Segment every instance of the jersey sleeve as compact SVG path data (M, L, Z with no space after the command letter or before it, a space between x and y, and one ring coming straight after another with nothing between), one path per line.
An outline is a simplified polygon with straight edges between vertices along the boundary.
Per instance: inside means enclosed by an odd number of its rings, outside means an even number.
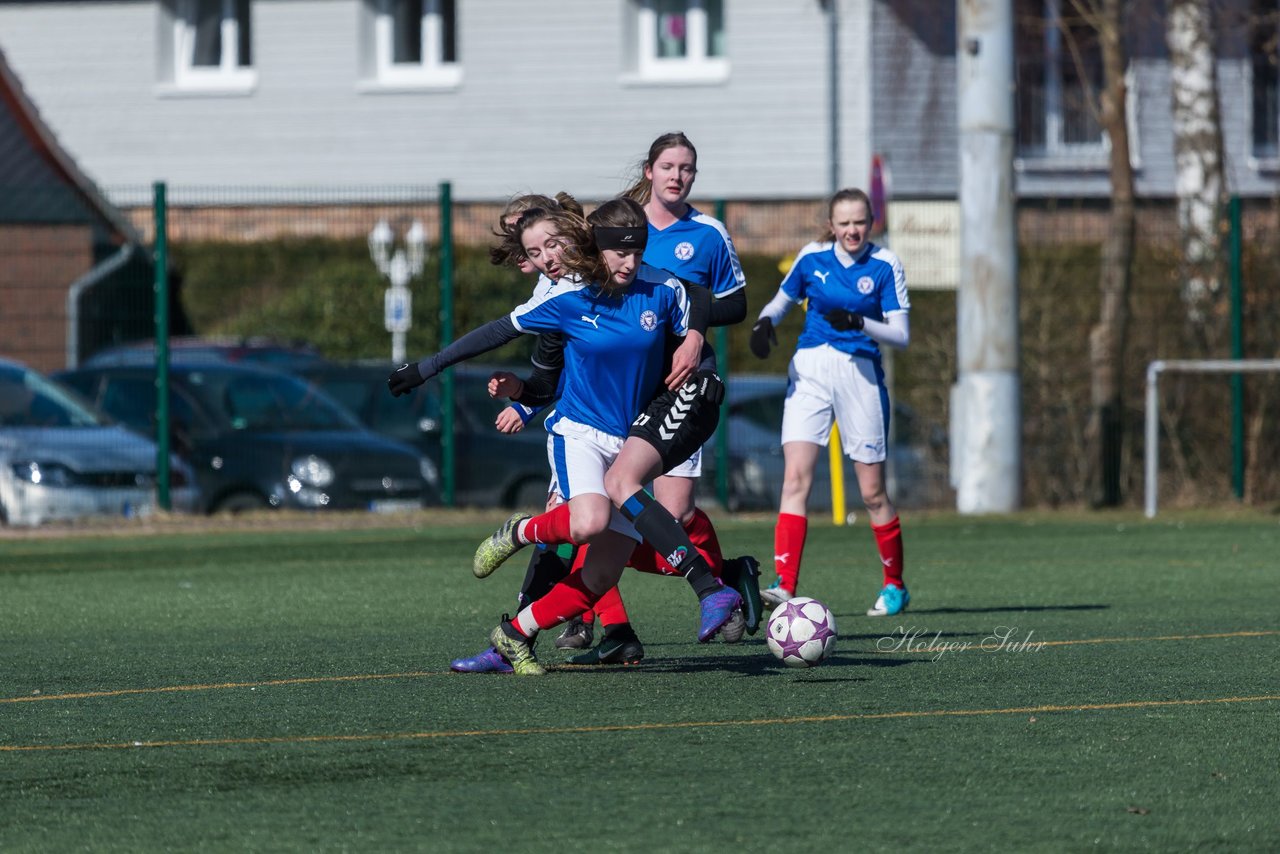
M528 333L536 333L560 330L562 328L563 300L557 298L557 294L535 293L529 301L515 308L509 315L511 322L518 331Z
M878 248L874 257L885 264L886 268L880 294L881 310L886 317L891 314L908 312L910 308L905 272L900 260L896 254L886 249Z
M806 245L797 255L790 269L784 278L780 287L781 291L794 302L802 302L807 296L807 275L809 264L807 257L823 249L824 244L813 242Z

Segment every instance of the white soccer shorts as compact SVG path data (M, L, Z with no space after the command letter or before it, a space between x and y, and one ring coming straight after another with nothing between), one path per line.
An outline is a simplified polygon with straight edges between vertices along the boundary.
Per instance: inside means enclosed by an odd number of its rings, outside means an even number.
M702 448L700 448L686 460L663 474L666 476L678 477L685 478L697 478L701 476L702 470L701 460Z
M567 501L580 494L596 494L609 497L604 485L604 474L620 452L626 438L612 435L562 416L554 423L548 436L548 457L553 476L551 489ZM643 538L615 506L611 514L610 529L639 542Z
M871 359L852 356L827 345L797 350L789 365L789 390L784 406L781 442L804 441L827 447L833 419L839 428L843 453L854 461L869 464L883 462L886 458L889 409L889 402L882 371Z

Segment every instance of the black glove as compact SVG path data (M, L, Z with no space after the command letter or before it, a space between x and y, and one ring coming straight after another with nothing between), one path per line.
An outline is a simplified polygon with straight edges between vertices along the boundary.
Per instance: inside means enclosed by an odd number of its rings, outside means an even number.
M708 371L695 374L690 381L696 383L699 395L703 397L716 406L720 406L724 400L726 392L725 385L718 375Z
M426 379L421 375L416 362L410 362L391 372L388 378L388 387L393 397L398 397L408 393L413 389L425 383Z
M768 357L772 346L776 346L777 339L772 320L768 317L761 317L752 328L749 344L752 353L759 359L764 359Z
M859 314L843 309L833 309L822 315L836 331L855 331L862 330L864 325L864 318Z

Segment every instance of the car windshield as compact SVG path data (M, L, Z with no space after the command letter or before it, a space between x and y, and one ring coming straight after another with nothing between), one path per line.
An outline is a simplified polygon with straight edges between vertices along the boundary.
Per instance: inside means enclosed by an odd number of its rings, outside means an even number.
M0 425L14 427L102 427L103 420L64 390L34 371L15 366L2 365L0 369Z
M253 373L237 374L225 379L219 390L213 388L212 378L201 372L192 372L189 379L193 386L209 386L210 396L216 399L234 429L254 431L308 431L361 429L354 416L321 391L293 377Z

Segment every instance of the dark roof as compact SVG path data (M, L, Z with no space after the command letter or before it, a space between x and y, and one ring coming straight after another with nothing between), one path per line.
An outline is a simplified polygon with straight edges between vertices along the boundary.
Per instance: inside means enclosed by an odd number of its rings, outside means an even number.
M0 222L93 222L105 229L114 243L142 243L142 237L122 213L110 204L59 143L24 90L20 81L0 49L0 189Z

